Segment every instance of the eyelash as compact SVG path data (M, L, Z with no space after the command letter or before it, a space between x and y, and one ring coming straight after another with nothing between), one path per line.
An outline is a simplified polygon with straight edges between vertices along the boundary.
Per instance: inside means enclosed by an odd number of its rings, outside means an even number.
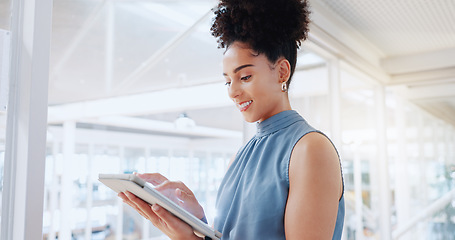
M249 80L252 76L253 75L249 75L247 76L241 77L240 80L245 81ZM228 88L231 84L231 82L227 82L226 81L225 86L228 86Z
M247 75L249 76L242 77L241 80L245 81L250 79L251 77L251 75Z

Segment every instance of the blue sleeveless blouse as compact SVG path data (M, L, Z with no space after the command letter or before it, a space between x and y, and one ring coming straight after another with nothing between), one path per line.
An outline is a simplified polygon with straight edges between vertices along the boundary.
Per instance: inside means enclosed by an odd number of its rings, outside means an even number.
M247 144L240 149L223 179L218 192L216 204L217 213L214 224L215 228L223 234L222 240L259 239L285 239L284 222L284 216L289 190L289 164L291 153L296 143L307 133L318 131L311 127L296 111L288 110L277 114L265 120L257 125L257 133ZM344 192L339 202L337 219L332 239L341 239L344 220Z

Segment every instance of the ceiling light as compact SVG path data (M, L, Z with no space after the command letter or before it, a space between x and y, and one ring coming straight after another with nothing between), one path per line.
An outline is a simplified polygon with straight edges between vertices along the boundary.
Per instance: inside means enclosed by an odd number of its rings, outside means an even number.
M196 125L195 121L193 119L189 118L187 114L184 112L179 115L179 116L174 122L175 127L178 129L190 129L195 127Z

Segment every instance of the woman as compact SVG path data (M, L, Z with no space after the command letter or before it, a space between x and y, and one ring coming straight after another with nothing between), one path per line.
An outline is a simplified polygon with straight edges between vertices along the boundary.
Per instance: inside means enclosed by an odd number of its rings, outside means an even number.
M231 163L219 189L216 206L217 214L214 224L215 229L223 233L223 239L340 239L344 220L343 182L338 154L331 142L325 135L311 127L299 114L291 109L287 91L296 65L297 51L301 40L306 39L309 21L307 2L298 0L252 0L246 1L222 0L215 11L215 17L211 30L221 46L226 49L223 58L223 74L225 78L229 96L234 102L247 122L257 122L257 133L246 145L241 148ZM172 239L201 239L195 235L190 227L157 205L150 206L130 193L120 194L123 200L134 208ZM171 182L159 174L145 174L140 176L158 186L157 188L172 198L179 198L177 202L200 219L204 219L204 212L191 191L182 182Z

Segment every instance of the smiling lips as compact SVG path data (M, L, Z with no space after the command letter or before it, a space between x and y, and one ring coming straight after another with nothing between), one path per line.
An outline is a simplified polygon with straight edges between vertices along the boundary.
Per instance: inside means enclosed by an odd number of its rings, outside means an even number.
M238 104L237 105L240 111L243 112L247 110L252 102L254 101L251 100L249 101L248 101Z

